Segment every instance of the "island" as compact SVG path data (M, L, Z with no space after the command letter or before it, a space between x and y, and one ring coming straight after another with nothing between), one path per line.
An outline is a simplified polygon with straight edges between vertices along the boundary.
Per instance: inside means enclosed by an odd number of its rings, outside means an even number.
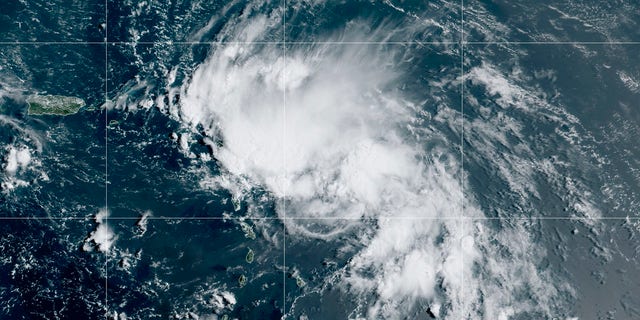
M55 95L35 95L31 95L25 100L28 104L28 115L59 115L64 116L77 113L79 109L85 106L84 100L80 98L74 97Z
M250 247L246 255L245 259L247 263L252 263L254 259L254 252Z
M244 275L240 275L238 279L238 283L239 287L244 287L246 285L247 281L247 277Z
M256 239L256 235L252 227L247 223L243 221L240 221L240 224L241 228L245 235L245 237L250 239L254 240Z

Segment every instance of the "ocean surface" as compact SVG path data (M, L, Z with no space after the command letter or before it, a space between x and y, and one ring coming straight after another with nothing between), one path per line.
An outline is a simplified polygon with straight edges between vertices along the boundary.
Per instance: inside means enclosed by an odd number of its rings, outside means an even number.
M286 0L282 1L134 0L10 0L0 3L0 319L518 319L640 319L640 147L640 4L636 1L362 1ZM78 97L87 105L70 116L29 114L27 100L32 95Z

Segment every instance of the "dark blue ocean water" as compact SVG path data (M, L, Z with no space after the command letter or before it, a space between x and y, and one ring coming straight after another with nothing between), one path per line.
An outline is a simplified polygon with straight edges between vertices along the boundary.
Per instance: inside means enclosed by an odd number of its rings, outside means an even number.
M6 1L0 4L0 157L2 164L0 199L0 319L122 319L260 319L348 319L362 318L453 319L458 316L470 319L488 317L486 302L501 292L512 304L508 319L632 319L640 316L637 288L640 271L637 261L637 206L640 201L640 151L636 142L640 129L639 5L629 0L610 3L579 1L472 1L464 5L445 1L233 1L93 1ZM418 117L412 126L424 130L412 138L426 150L425 163L452 155L459 160L450 170L461 182L486 231L470 231L480 245L497 246L502 261L532 260L533 272L560 281L543 291L526 281L510 287L510 278L492 274L488 248L472 267L478 300L454 301L445 280L439 279L431 298L400 297L383 305L390 313L369 313L382 294L375 290L356 295L337 280L349 275L349 265L379 227L374 218L332 239L305 238L285 228L278 212L282 200L260 184L238 201L231 186L214 188L206 184L228 175L212 146L224 146L224 134L211 136L203 122L191 128L180 121L180 88L189 84L196 69L215 53L253 31L246 23L264 18L268 27L256 40L257 53L279 50L321 57L333 46L359 46L384 58L385 63L370 68L392 69L401 74L389 89L412 103ZM65 117L28 115L25 98L33 93L81 97L87 104L79 113ZM108 225L113 234L111 250L105 254L87 240L100 225ZM31 165L12 173L6 170L11 148L31 150ZM520 232L533 244L531 256L518 251L518 242L506 236ZM332 230L321 221L309 220L305 226L322 234ZM110 219L100 222L94 216L107 206ZM235 301L222 301L223 293L231 293ZM536 310L518 306L549 304ZM379 281L374 267L366 275ZM249 250L255 254L252 263L246 260Z

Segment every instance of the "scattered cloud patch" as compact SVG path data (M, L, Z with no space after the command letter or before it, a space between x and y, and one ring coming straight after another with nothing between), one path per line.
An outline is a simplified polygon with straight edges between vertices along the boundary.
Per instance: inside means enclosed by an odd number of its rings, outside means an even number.
M109 212L105 209L101 209L95 216L95 221L97 224L96 229L90 233L85 242L82 248L85 251L90 252L96 250L107 253L113 245L117 238L117 237L113 231L109 226L106 220L108 217Z

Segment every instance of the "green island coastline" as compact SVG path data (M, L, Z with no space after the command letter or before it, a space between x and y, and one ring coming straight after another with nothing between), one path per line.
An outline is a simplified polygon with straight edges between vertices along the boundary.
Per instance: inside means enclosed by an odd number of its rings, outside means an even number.
M81 108L85 106L85 103L83 99L77 97L73 97L56 95L39 95L31 95L25 100L28 104L28 115L56 115L65 116L77 113Z

